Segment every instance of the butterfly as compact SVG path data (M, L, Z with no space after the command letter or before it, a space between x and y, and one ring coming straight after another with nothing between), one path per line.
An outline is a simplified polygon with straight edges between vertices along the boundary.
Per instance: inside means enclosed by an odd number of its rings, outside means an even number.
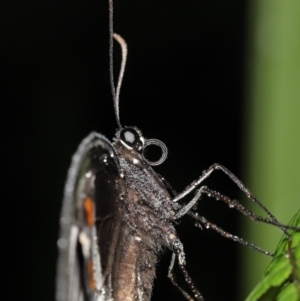
M158 254L162 247L171 247L177 254L181 264L185 264L185 257L182 244L177 236L175 228L171 220L175 220L178 209L177 203L172 201L171 189L161 176L155 173L151 166L159 165L167 158L167 149L164 143L155 139L146 139L137 127L120 127L112 144L105 137L97 133L92 133L83 140L73 158L68 174L64 197L61 221L61 235L58 242L60 253L57 289L57 300L150 300ZM144 152L149 145L155 145L161 147L162 155L158 161L153 162L146 159ZM123 54L126 53L126 43L120 36L114 34L115 39L119 41L123 49ZM121 74L125 71L123 67Z
M256 198L235 175L222 165L216 163L210 167L181 193L176 194L166 180L151 168L162 163L167 157L168 149L162 141L155 139L147 139L137 127L122 127L119 115L119 95L126 62L127 50L126 44L122 37L113 33L112 0L110 0L110 60L112 91L118 128L113 143L99 133L93 132L82 141L73 157L68 173L64 194L63 205L60 221L60 236L58 240L59 255L56 297L56 301L147 301L151 299L155 269L160 251L164 248L170 249L173 253L167 276L187 300L205 300L194 284L185 267L186 263L184 247L175 229L175 222L185 215L189 215L200 224L213 229L222 235L269 255L270 253L262 249L226 232L192 210L203 194L219 199L253 219L276 225L286 234L286 229ZM268 214L268 219L262 218L249 211L240 204L219 193L201 185L216 169L226 174L232 181ZM114 88L113 71L113 38L121 45L123 58L118 83ZM181 288L174 277L174 267L177 262L191 293ZM161 157L156 161L147 160L146 151L152 145L161 148ZM182 205L179 201L195 192L188 203Z

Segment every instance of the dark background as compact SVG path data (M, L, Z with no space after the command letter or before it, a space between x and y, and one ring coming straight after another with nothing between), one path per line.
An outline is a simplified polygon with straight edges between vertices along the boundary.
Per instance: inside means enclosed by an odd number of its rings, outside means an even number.
M64 183L71 157L81 140L92 131L96 130L111 139L115 132L116 126L109 83L108 32L108 5L106 0L48 0L36 1L1 1L1 57L3 77L1 86L4 158L8 168L3 170L9 194L6 203L9 207L3 214L8 220L6 225L8 236L5 249L13 256L13 265L6 269L6 276L12 286L10 300L53 300L57 251L58 224ZM175 190L180 191L199 176L201 172L215 162L221 163L238 175L242 176L243 89L245 73L245 52L247 8L246 1L236 0L159 0L144 1L120 0L115 2L115 32L120 33L128 42L129 54L121 95L121 121L123 125L137 125L148 138L156 138L165 142L169 150L168 161L155 169L170 182ZM237 300L238 272L238 245L210 231L197 229L187 218L177 228L185 247L188 270L206 300ZM200 202L199 212L227 230L239 234L238 217L224 205L210 199ZM185 300L170 283L166 276L170 255L167 251L162 257L152 300ZM241 196L235 186L222 175L216 174L206 184L233 198ZM120 52L116 49L115 75L119 70Z

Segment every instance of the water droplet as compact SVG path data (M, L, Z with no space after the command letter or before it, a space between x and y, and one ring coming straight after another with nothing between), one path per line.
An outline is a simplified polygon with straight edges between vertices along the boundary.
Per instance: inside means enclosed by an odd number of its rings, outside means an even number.
M229 208L234 208L235 206L235 204L229 204Z
M139 164L140 162L140 161L134 158L133 160L133 164Z
M208 224L205 224L206 229L209 229L210 227L211 226L207 223Z
M64 238L60 238L59 240L58 238L57 244L60 249L65 249L67 246L67 240Z
M146 260L145 265L147 266L145 267L151 268L152 267L150 263Z
M200 228L202 231L203 229L200 223L195 223L195 227Z
M86 178L90 178L92 176L92 172L90 171L88 171L85 175Z

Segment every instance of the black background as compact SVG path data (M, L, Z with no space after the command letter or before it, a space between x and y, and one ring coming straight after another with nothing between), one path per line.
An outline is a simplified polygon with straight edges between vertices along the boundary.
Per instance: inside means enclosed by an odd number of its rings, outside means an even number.
M9 292L17 295L10 300L53 300L57 251L58 224L64 183L71 157L81 140L92 131L96 130L111 139L115 132L116 126L109 83L108 32L108 5L106 0L48 0L36 1L1 1L1 56L3 77L2 82L2 113L5 160L9 167L2 171L8 181L5 185L9 192L7 217L11 242L6 241L6 248L13 257L13 267L5 269L7 278L12 287ZM115 32L120 33L128 42L129 54L121 95L120 107L122 125L137 125L148 138L156 138L165 142L169 150L168 161L155 169L170 182L175 190L180 191L199 176L201 172L215 162L221 163L238 175L242 174L241 158L243 125L243 112L247 2L239 0L155 0L147 1L115 0ZM188 270L206 300L237 300L238 273L238 245L210 231L196 229L190 221L184 219L177 229L185 247ZM238 217L224 205L208 199L199 204L199 212L227 230L239 234ZM164 252L158 271L158 278L155 285L153 300L185 300L170 283L166 276L170 253ZM216 174L206 184L234 198L240 195L236 188L223 175ZM120 53L115 44L115 76L119 70Z

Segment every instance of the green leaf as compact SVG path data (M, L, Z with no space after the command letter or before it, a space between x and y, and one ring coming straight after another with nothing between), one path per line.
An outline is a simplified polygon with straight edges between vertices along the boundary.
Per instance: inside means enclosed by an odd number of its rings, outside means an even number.
M291 243L285 234L281 238L278 245L273 259L267 269L261 281L253 290L247 298L246 301L299 301L300 299L300 233L294 230L290 229L288 231L292 238ZM293 226L300 227L300 209L290 221L289 225Z
M290 283L283 289L282 289L277 298L278 301L299 301L299 294L297 294L297 290L296 286L292 283Z

